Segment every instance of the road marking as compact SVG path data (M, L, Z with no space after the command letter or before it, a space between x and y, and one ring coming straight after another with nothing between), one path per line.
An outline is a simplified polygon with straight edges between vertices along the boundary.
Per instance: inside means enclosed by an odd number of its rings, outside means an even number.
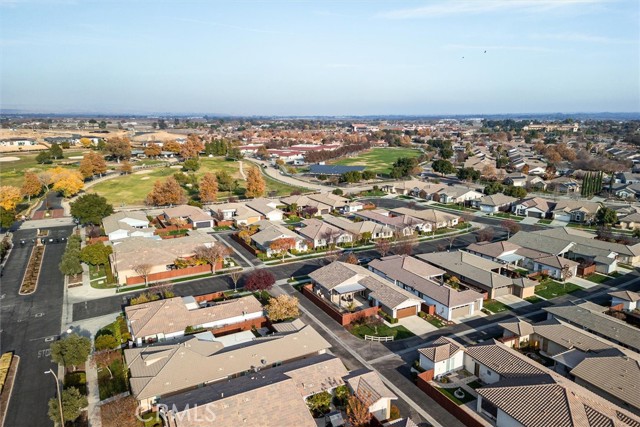
M51 355L51 351L48 347L47 349L39 350L38 351L38 358L47 357L48 357Z
M4 299L6 295L7 294L4 294L0 295L0 300Z
M46 314L44 313L37 313L33 316L36 318L39 318L44 316Z
M36 338L30 339L30 341L35 341L44 340L45 342L49 342L55 340L57 337L57 335L51 335L47 336L44 336Z

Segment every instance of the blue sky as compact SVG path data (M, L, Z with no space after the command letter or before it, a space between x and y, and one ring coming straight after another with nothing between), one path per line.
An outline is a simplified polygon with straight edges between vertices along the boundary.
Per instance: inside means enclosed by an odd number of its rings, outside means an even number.
M0 99L3 107L41 112L184 113L188 112L255 115L477 114L490 113L640 111L640 3L636 0L497 0L397 1L88 1L0 0Z

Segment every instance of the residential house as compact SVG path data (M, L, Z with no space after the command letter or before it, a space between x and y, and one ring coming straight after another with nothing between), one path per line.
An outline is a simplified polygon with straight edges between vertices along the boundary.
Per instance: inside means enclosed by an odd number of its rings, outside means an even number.
M579 193L581 190L581 184L576 180L572 178L564 176L560 176L562 177L555 178L547 182L548 187L553 190L560 193Z
M395 214L383 209L377 209L375 210L366 210L355 213L356 217L371 221L388 227L392 229L396 235L405 236L412 236L416 231L423 232L431 232L431 224L428 222L406 214Z
M468 202L472 202L483 197L483 193L481 193L472 189L463 187L452 187L448 186L443 188L443 189L432 195L431 199L438 202L447 204L451 203L462 204L467 204Z
M312 218L302 221L303 226L296 229L297 233L312 243L314 248L319 248L331 245L352 243L353 239L353 235L339 228L320 220Z
M498 263L518 265L523 258L516 253L521 248L520 246L508 241L500 241L496 242L479 242L468 245L464 250L470 253Z
M619 221L620 227L623 229L627 229L631 230L640 229L640 213L633 213L620 218Z
M640 183L640 173L626 172L622 172L618 174L617 173L616 178L615 177L616 182L620 182L626 184L636 184Z
M211 235L198 231L191 231L185 236L178 239L152 239L141 237L132 237L122 240L117 244L113 245L113 252L110 256L111 267L118 284L123 285L127 284L127 280L147 276L147 282L162 280L154 274L165 272L174 268L177 259L187 259L195 256L195 251L198 246L214 246L217 242ZM144 266L144 275L140 273L140 266Z
M525 185L525 188L530 191L542 191L546 190L547 186L546 181L542 177L535 175L528 175Z
M366 220L355 222L343 217L338 217L331 215L323 215L322 219L325 222L352 234L356 238L361 238L368 237L372 240L383 239L389 239L394 236L394 232L391 227L371 221Z
M449 274L458 278L466 288L474 289L484 294L486 299L493 299L498 296L512 294L525 298L533 295L535 282L519 280L502 275L503 264L498 263L463 251L437 252L417 255L418 258L444 270Z
M507 196L501 193L496 194L484 196L474 201L473 205L479 208L481 212L488 213L506 212L510 212L513 204L518 200L510 196Z
M444 184L435 184L414 179L409 179L411 180L400 181L384 185L381 187L383 191L393 194L408 195L416 197L420 197L429 200L435 194L447 186Z
M548 319L555 318L576 326L606 339L623 347L628 348L636 352L640 352L640 330L625 322L617 319L604 313L607 308L591 303L580 303L582 304L563 306L555 306L543 308L548 314Z
M537 197L530 197L522 200L513 205L513 212L519 216L523 216L539 218L550 218L555 203L549 200Z
M319 215L329 214L332 210L332 206L319 202L308 197L303 195L297 196L294 195L280 199L280 202L285 205L290 209L293 204L297 207L296 213L308 211L307 208L313 208L317 210L316 215L321 216Z
M482 309L483 295L470 289L463 290L455 289L444 283L442 277L445 271L410 256L394 255L371 261L368 266L370 270L405 290L409 291L420 298L429 306L433 306L433 313L449 321L471 315Z
M624 199L640 199L640 184L623 184L617 185L612 187L612 192L618 197Z
M0 146L15 147L29 146L33 146L38 145L36 141L34 140L23 138L8 138L10 139L6 139L0 140Z
M464 364L464 347L454 341L450 338L444 336L437 339L426 346L418 349L419 357L419 363L420 367L426 370L434 370L433 374L434 378L439 378L445 374L461 368Z
M299 235L282 225L263 220L256 223L260 230L251 236L251 240L257 248L267 254L268 257L279 255L271 249L272 243L280 239L286 238L290 238L295 241L295 245L292 249L302 252L307 251L309 248L307 241Z
M421 300L411 293L402 289L383 279L371 271L356 265L336 261L328 265L316 270L309 274L313 285L313 291L319 296L340 308L359 302L359 298L367 302L366 305L377 305L388 315L393 318L402 318L416 315L420 309Z
M615 307L622 304L622 310L628 311L632 311L640 308L640 293L627 290L619 291L608 293L612 297L611 302L611 307Z
M511 173L507 174L504 180L504 183L511 186L518 187L525 187L527 180L527 175L524 174L519 172L514 172L516 173Z
M150 410L161 398L216 383L222 385L235 378L251 372L264 372L286 363L326 353L331 346L315 329L308 325L298 331L263 339L255 339L237 346L225 347L223 343L215 340L210 333L196 334L181 342L168 344L162 343L149 346L126 349L124 353L126 364L129 368L132 395L139 401L141 411Z
M391 214L396 215L407 215L409 216L425 222L425 224L431 224L431 231L438 229L455 227L460 221L460 217L457 215L433 209L418 210L409 208L395 208L390 210Z
M572 260L554 255L547 255L549 256L540 257L533 260L533 272L542 272L553 278L564 281L577 276L577 270L579 263Z
M351 372L345 379L345 380L353 394L359 398L367 407L369 413L379 422L389 419L391 415L391 401L397 400L397 396L385 385L377 373L366 369Z
M323 204L330 206L332 209L344 214L356 212L361 210L364 208L364 204L360 202L352 202L348 199L341 196L330 193L318 193L316 194L311 194L307 196L310 199Z
M193 296L169 298L125 307L125 314L128 328L134 342L138 345L154 343L184 337L186 328L201 329L213 329L233 324L238 324L248 320L257 319L264 315L263 307L253 295L211 304L200 305Z
M600 203L595 202L572 200L560 199L555 204L552 211L553 219L565 222L590 223L594 221L596 213L601 207Z
M247 202L247 206L253 210L261 214L264 219L271 221L282 221L284 213L279 209L277 207L278 203L274 200L259 198Z
M225 203L216 205L211 208L213 215L216 219L216 225L223 225L232 224L237 227L244 226L248 226L256 223L264 218L260 213L250 208L244 203Z
M144 212L140 211L120 211L108 216L103 219L103 229L110 242L114 242L131 237L137 237L156 238L155 233L155 228L150 226L150 222Z
M214 218L208 213L198 207L189 205L180 205L173 207L164 209L162 215L163 219L171 222L182 221L186 223L191 224L193 228L209 228L214 226Z

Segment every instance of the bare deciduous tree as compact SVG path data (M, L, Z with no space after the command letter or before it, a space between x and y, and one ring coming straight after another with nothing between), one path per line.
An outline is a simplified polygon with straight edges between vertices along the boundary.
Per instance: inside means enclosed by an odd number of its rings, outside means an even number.
M148 284L148 277L150 274L152 267L152 265L147 263L143 263L133 266L133 270L140 276L143 277L146 287Z

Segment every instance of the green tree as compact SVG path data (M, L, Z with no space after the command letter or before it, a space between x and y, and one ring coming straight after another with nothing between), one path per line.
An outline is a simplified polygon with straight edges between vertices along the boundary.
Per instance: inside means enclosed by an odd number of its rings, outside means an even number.
M37 163L42 164L48 164L52 163L50 151L41 151L35 158Z
M480 178L481 174L480 172L470 167L466 168L462 168L458 169L457 174L458 179L465 181L469 180L472 181L476 181Z
M87 397L82 395L76 387L70 387L62 391L61 397L62 405L62 412L65 423L75 421L80 415L82 411L88 404ZM48 406L48 414L51 420L59 425L61 424L60 415L59 402L57 397L49 399Z
M101 335L95 339L95 347L96 351L100 351L117 348L119 344L114 336L110 334Z
M377 175L376 174L375 172L368 170L366 170L362 172L362 178L365 180L370 180L375 179Z
M218 172L216 173L216 177L218 184L219 190L222 191L232 191L233 185L233 178L228 172L223 170L223 171Z
M483 191L485 195L491 195L502 192L504 188L504 187L501 183L497 182L492 182L485 186L485 187Z
M72 216L78 219L83 224L100 224L103 218L107 217L113 213L113 206L107 202L106 198L103 197L96 194L90 193L79 197L76 201L70 204Z
M103 120L99 122L99 128L102 129L106 129L107 125L106 121Z
M332 396L329 392L325 391L313 395L307 398L306 402L309 409L313 412L314 416L319 416L328 412L331 404Z
M95 265L106 265L109 261L109 256L112 252L112 247L104 245L101 241L93 244L85 246L80 253L80 259L84 262L88 264Z
M362 178L362 174L358 171L350 171L342 174L339 181L344 182L351 183L355 183L359 182Z
M0 227L7 228L11 227L11 225L15 222L15 218L16 214L14 210L7 210L1 207L0 208Z
M67 248L67 249L63 255L61 261L59 265L59 270L64 274L69 276L79 274L83 272L82 266L80 260L80 250Z
M51 344L51 357L53 362L63 365L65 367L73 367L74 372L76 370L76 366L84 363L87 359L91 351L91 343L89 339L73 333Z
M612 209L605 207L601 207L603 208L599 209L596 215L596 221L598 224L609 225L615 224L618 220L616 212Z
M453 150L449 147L443 147L439 149L439 154L441 158L442 159L446 160L450 159L453 155Z
M61 147L56 143L53 143L50 147L49 151L52 158L55 159L59 159L63 158L63 151Z
M336 195L340 195L340 196L344 194L343 190L338 188L337 188L332 191L332 194Z
M435 161L432 164L432 169L436 172L441 173L444 177L444 175L449 174L456 172L456 170L452 163L447 160L440 159Z
M190 158L186 160L185 160L183 164L183 169L187 171L196 171L200 168L200 164L198 160L198 158Z

